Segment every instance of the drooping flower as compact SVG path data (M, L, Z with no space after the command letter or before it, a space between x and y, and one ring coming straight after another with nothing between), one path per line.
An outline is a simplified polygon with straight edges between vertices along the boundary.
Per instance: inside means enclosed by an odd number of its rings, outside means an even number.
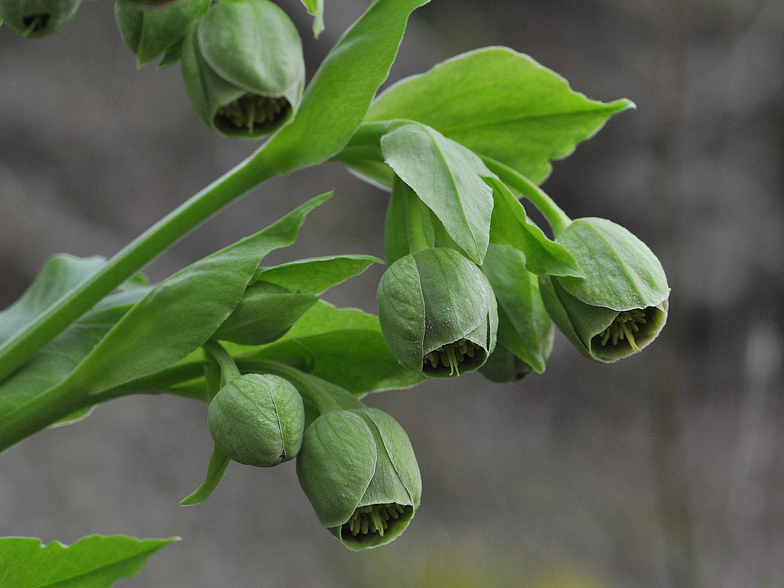
M421 372L428 377L452 377L479 369L495 346L498 318L495 296L487 279L476 265L456 251L448 248L427 248L402 257L389 267L380 281L377 295L381 328L387 342L395 357L404 367Z
M421 477L411 444L404 430L391 416L377 409L364 408L327 412L315 420L305 432L302 447L297 459L297 474L303 490L311 503L320 522L350 550L360 550L386 544L400 535L407 526L419 505L421 494Z

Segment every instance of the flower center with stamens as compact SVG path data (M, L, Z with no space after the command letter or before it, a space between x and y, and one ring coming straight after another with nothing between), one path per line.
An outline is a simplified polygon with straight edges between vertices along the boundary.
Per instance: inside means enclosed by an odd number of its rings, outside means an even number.
M389 504L371 505L356 508L348 522L344 524L344 532L347 529L354 538L361 539L360 535L366 535L377 534L383 537L385 532L400 516L404 511L404 507L396 503L387 503Z
M634 352L640 352L635 340L635 334L640 330L640 326L647 323L645 311L640 309L633 310L620 312L609 327L603 331L597 336L601 338L601 344L604 346L611 342L612 346L617 346L620 341L626 340Z
M467 358L473 358L476 352L479 347L467 339L462 338L457 341L440 347L433 351L426 354L423 359L423 369L431 368L436 369L440 364L450 369L449 376L455 375L459 376L459 366Z
M45 29L48 23L50 17L50 13L41 13L23 17L23 24L26 28L26 33L29 34L39 32Z
M245 94L236 100L218 109L217 116L221 117L237 128L247 128L249 132L253 131L256 125L260 126L274 122L288 113L288 101L284 98L273 98L250 94Z

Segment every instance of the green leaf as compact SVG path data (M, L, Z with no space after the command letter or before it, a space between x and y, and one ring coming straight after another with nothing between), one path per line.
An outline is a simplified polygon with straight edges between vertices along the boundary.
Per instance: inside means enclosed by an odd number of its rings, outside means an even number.
M321 294L329 288L363 272L373 263L383 263L379 258L366 255L342 255L301 260L290 263L268 268L261 268L255 272L254 281L261 280L281 286L294 293L309 294Z
M494 205L491 223L490 243L513 246L524 254L528 271L540 275L546 274L563 276L584 277L580 266L569 251L562 245L547 238L541 229L526 220L525 209L504 183L494 178L485 178L486 183L493 188Z
M0 416L8 414L29 402L50 388L64 381L133 305L133 298L128 294L120 294L102 302L102 306L87 313L38 352L21 367L0 385ZM141 290L136 296L138 300L145 291ZM76 418L69 416L68 420Z
M526 269L526 258L521 252L511 246L491 244L482 268L492 287L497 299L499 316L498 342L528 364L539 374L545 370L545 362L552 348L554 332L553 324L545 309L539 293L537 277Z
M0 538L0 588L52 588L56 587L105 588L122 578L130 578L139 572L148 558L164 546L179 538L142 540L120 535L110 536L93 535L83 538L68 547L56 541L44 546L39 539L15 537Z
M302 0L302 2L310 14L315 16L313 24L313 32L316 39L324 29L323 17L324 5L324 0Z
M323 162L340 151L349 140L364 117L378 87L386 78L401 41L409 14L430 0L376 0L365 13L341 38L325 59L306 90L300 107L293 121L278 132L258 151L254 158L261 166L274 168L273 173L282 175L294 170Z
M402 80L383 93L370 108L366 121L378 121L400 119L416 120L433 128L477 153L491 157L515 169L536 183L541 183L551 172L550 160L568 156L579 142L590 137L600 129L611 115L634 106L629 100L619 100L606 104L590 100L583 95L572 91L566 80L527 56L506 48L492 47L467 53L444 62L426 73Z
M231 313L239 302L261 259L272 250L290 245L294 241L307 213L332 195L324 194L305 203L269 227L189 266L158 285L125 316L78 367L70 379L93 394L166 367L180 360L202 345Z
M287 363L295 363L293 358L300 358L301 364L310 374L331 382L357 395L394 388L406 388L418 384L423 378L419 373L404 369L394 358L383 337L377 317L355 309L338 309L322 301L305 314L283 338L255 351L238 351L237 355L243 358L273 359Z
M207 500L220 483L227 468L231 460L215 445L212 455L209 460L204 482L192 493L180 501L180 505L187 506L199 504Z
M476 155L433 129L419 124L406 124L381 137L381 146L385 161L406 184L411 187L440 220L451 237L475 263L481 264L488 245L493 202L492 191L483 181L481 177L493 175Z
M32 320L43 313L98 270L105 262L103 257L78 258L65 254L59 254L49 259L43 267L35 280L24 294L13 304L0 314L0 343L9 339L24 328Z

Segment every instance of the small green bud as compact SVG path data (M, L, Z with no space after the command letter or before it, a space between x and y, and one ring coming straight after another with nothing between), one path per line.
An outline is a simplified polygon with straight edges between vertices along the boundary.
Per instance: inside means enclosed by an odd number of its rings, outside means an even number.
M183 72L187 93L196 112L208 126L226 136L234 137L257 138L274 131L291 118L299 103L304 83L305 72L301 41L295 26L281 9L267 0L224 0L214 5L194 23L185 38L182 50Z
M19 33L24 36L37 38L55 34L67 22L71 19L80 4L80 0L1 0L0 5L0 20Z
M547 310L556 325L585 356L596 361L609 363L640 351L656 337L664 326L667 317L669 290L665 273L659 261L647 246L626 229L605 219L586 218L573 221L556 240L567 248L583 269L586 278L540 276L540 290Z
M318 301L318 296L311 294L295 294L280 286L264 281L259 281L246 288L245 294L236 308L212 336L218 340L224 340L246 345L259 345L271 342L283 336L298 319Z
M475 264L454 250L445 248L429 248L404 256L389 267L380 281L378 292L379 319L383 334L395 358L406 368L418 371L429 377L453 377L479 369L495 346L498 318L495 296L488 280Z
M208 426L216 446L228 457L242 464L263 467L269 467L294 458L300 450L303 435L305 414L302 399L294 386L285 379L271 375L247 374L235 378L220 389L210 403L208 411Z
M138 65L142 66L162 54L169 55L176 53L181 42L192 22L205 12L209 6L209 0L188 0L163 7L157 10L149 10L122 0L115 2L115 15L122 37L126 44L138 57ZM177 60L170 58L164 62L168 66Z
M364 408L344 411L327 412L315 420L305 432L302 447L297 459L297 472L300 483L320 522L350 550L359 550L389 543L405 530L420 502L421 492L421 478L414 453L405 431L391 416L377 409Z

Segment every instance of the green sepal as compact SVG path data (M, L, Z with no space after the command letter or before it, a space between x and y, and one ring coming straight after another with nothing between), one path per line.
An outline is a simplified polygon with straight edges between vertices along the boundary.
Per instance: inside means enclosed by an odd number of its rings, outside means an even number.
M620 311L644 308L661 304L670 295L665 273L658 259L644 243L622 226L602 218L582 218L574 221L559 235L557 241L569 250L583 271L586 278L558 277L560 284L569 293L586 304L605 307Z
M633 345L626 336L614 340L604 337L614 325L622 324L629 311L618 311L604 307L587 304L570 294L560 283L560 278L549 276L540 276L539 281L542 298L549 315L561 331L583 355L590 359L604 363L611 363L640 351L656 338L667 320L668 304L667 299L656 305L634 310L631 312L639 313L644 322L636 322L637 327L633 332Z
M421 478L413 449L405 432L393 418L378 409L363 408L354 410L329 412L319 417L306 430L301 451L297 459L297 472L302 488L312 505L320 522L347 548L356 551L385 544L393 540L405 530L421 500ZM388 507L394 507L394 514L390 517ZM363 518L367 519L364 528L361 523Z
M274 131L291 119L299 104L304 84L305 71L300 37L294 25L281 9L267 0L228 0L214 5L195 22L184 39L182 52L183 74L189 99L200 118L213 130L230 137L258 138Z
M48 36L56 33L67 22L72 18L79 6L81 0L3 0L0 4L0 22L4 22L18 33L26 37L37 38Z
M495 296L488 280L477 266L454 250L445 248L434 248L421 250L401 258L388 268L380 282L377 295L379 319L384 336L394 356L405 367L429 377L451 377L478 369L495 346L498 318ZM452 356L446 361L437 361L442 351L447 354L462 342L469 342L467 355L461 350L456 361Z
M209 0L187 0L156 10L144 9L121 0L115 2L115 15L122 37L126 44L138 57L138 66L142 66L164 53L171 64L176 47L181 47L181 42L191 24L199 17L206 12L209 6Z

